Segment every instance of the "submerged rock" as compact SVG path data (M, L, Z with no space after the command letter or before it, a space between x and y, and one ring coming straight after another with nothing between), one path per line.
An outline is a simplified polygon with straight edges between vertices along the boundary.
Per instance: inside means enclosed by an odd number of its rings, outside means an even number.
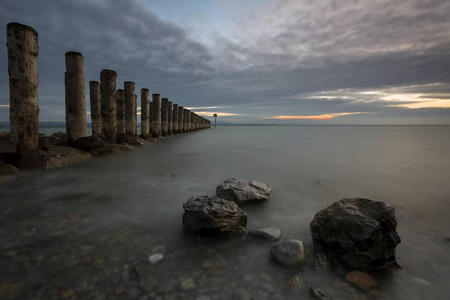
M245 235L246 231L247 218L247 214L238 207L236 203L216 197L201 196L197 198L194 197L188 200L183 206L184 210L183 219L183 225L192 231L203 235L218 236L224 236L226 237L240 235Z
M280 264L287 267L292 267L300 265L304 263L306 259L306 248L301 240L290 240L282 241L276 244L270 249L270 253L273 259Z
M282 233L280 229L276 227L264 227L266 228L255 229L257 230L252 230L248 232L247 236L253 236L251 237L261 238L269 240L276 241L280 240L281 238Z
M360 198L344 199L337 202L317 213L310 225L313 240L316 245L320 246L327 255L331 258L335 258L348 268L365 271L371 271L380 269L388 263L395 263L395 247L401 240L396 231L397 223L395 217L395 209L391 206L383 202L379 202Z
M79 138L75 141L72 143L72 147L89 153L94 156L105 154L111 152L111 149L110 144L105 141L98 136L97 135L93 135L91 136Z
M362 289L365 290L369 290L373 287L377 286L377 283L375 279L370 275L366 273L359 271L355 270L346 274L346 279L350 282L356 285Z
M311 297L319 299L326 299L328 298L328 294L327 292L322 290L318 288L315 288L311 287L309 291L310 291L310 293Z
M47 149L47 153L51 154L52 155L60 155L65 156L68 164L70 164L88 160L92 158L92 156L90 153L79 150L74 148L68 147L52 146L48 146Z
M260 182L252 181L248 181L241 179L231 178L224 181L218 185L216 189L216 193L217 197L235 202L239 205L246 203L255 202L262 202L267 201L270 195L271 191L271 187L268 185Z
M47 153L42 150L34 150L36 151L31 151L21 158L17 166L21 169L48 169L61 167L67 165L67 158L62 155L52 155Z
M17 174L20 172L19 169L14 166L10 164L6 164L6 165L0 162L0 176L8 175L12 175Z

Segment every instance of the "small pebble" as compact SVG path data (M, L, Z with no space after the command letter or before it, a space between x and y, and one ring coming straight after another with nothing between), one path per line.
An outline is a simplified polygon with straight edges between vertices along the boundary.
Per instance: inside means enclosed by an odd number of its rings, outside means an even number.
M151 264L155 264L162 260L163 260L164 256L162 253L157 253L155 254L154 254L150 256L149 257L149 261Z

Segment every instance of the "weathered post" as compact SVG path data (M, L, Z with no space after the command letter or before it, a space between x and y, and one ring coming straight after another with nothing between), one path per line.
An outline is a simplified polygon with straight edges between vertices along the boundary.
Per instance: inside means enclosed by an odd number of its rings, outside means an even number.
M168 103L168 135L172 135L173 133L173 104L170 100Z
M141 89L141 137L145 139L148 139L149 135L149 90L147 89Z
M160 98L160 94L153 94L152 97L153 101L151 105L151 109L152 115L151 113L152 125L152 137L155 138L159 138L161 129L161 115Z
M136 94L135 95L135 103L134 101L135 105L134 115L135 117L135 132L137 136L138 129L136 128L138 128L137 119L138 119L137 116L138 115L137 112L137 106L138 98Z
M173 125L172 126L172 130L173 134L177 134L178 132L178 104L173 104L173 108L172 115L173 116L172 121Z
M112 70L107 70L105 69L101 71L101 107L102 129L102 134L104 139L109 143L116 143L116 85L117 73Z
M39 119L38 90L39 79L38 74L38 33L31 27L17 23L8 23L7 28L8 70L9 76L10 106L11 141L16 148L18 155L24 155L29 151L38 149Z
M188 116L188 112L187 109L183 109L183 132L186 133L187 131Z
M162 98L161 113L161 132L162 136L167 136L168 134L168 99L166 98Z
M190 112L190 121L189 125L190 131L194 131L194 124L193 126L194 122L194 112Z
M179 106L178 109L178 133L183 133L184 131L183 127L184 117L184 108L181 106Z
M84 70L84 59L81 53L75 52L67 52L65 55L66 64L65 81L65 108L66 132L70 142L73 142L79 138L87 136L86 96L85 93Z
M149 139L152 135L153 130L152 117L152 102L150 101L148 102L149 118Z
M122 89L118 89L116 93L117 108L117 112L116 117L117 118L116 127L117 134L124 134L125 132L125 101L124 90Z
M136 83L128 81L124 83L125 105L125 127L127 135L129 135L133 137L136 136L136 111L135 105L136 107L135 99L136 101L135 94L135 84Z
M101 100L100 83L96 81L90 81L89 83L90 95L90 100L91 120L92 134L95 135L101 135L102 130L101 113Z

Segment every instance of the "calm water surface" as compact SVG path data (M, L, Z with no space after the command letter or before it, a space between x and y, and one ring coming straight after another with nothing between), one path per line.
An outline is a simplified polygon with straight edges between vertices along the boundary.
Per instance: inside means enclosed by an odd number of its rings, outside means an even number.
M444 299L450 294L450 262L448 258L450 239L450 126L225 126L171 137L151 143L132 152L97 158L88 162L57 170L25 173L13 178L1 179L0 279L4 293L11 298L33 297L40 299L63 297L109 299L195 299L202 295L215 299L294 299L308 295L308 287L318 287L326 290L332 299ZM248 213L248 230L266 226L276 226L282 230L284 239L294 238L304 241L309 249L309 258L314 256L309 226L316 212L343 198L362 197L389 203L396 208L398 230L403 242L397 246L397 258L403 271L388 270L373 274L378 282L377 291L366 292L346 283L344 270L316 271L310 263L298 270L287 270L274 264L268 256L271 243L237 240L227 241L196 237L184 232L182 226L183 203L193 196L214 195L217 184L230 177L261 181L272 186L273 192L267 203L242 208ZM294 273L302 277L301 286L289 289L283 285ZM164 259L155 265L148 263L148 256L155 253L164 253ZM196 286L189 290L184 284L194 281Z

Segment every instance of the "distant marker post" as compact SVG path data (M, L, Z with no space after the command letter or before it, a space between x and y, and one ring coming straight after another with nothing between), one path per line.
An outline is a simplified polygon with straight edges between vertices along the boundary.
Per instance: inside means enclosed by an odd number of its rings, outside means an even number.
M215 119L215 127L217 127L217 114L216 112L213 116Z

